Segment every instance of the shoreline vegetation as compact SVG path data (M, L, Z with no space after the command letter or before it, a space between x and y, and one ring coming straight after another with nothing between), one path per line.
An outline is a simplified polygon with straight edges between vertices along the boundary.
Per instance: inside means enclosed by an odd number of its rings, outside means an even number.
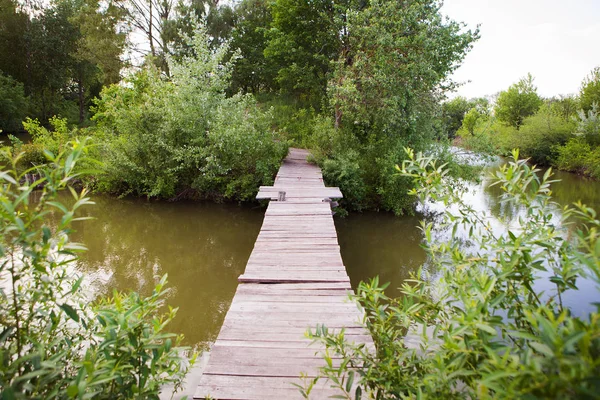
M600 67L594 69L582 82L580 91L577 96L562 96L544 99L537 95L532 76L528 75L498 94L493 105L487 98L467 100L459 97L442 104L446 129L454 144L473 151L494 155L509 156L513 148L519 148L522 156L529 158L537 165L575 173L596 180L600 180L600 123L598 106L600 102Z
M439 0L363 1L242 0L235 4L213 2L59 0L38 5L16 0L0 0L0 43L10 43L0 48L0 129L8 133L26 129L33 141L25 144L13 136L1 149L0 208L2 215L0 250L0 399L157 398L163 384L180 385L190 365L184 360L180 336L167 333L176 310L165 306L165 276L149 298L126 292L91 301L84 296L84 278L72 268L84 246L69 239L80 208L91 204L89 191L162 199L252 200L260 185L269 185L290 145L310 147L328 185L339 187L346 197L339 203L345 211L378 210L400 215L412 212L418 201L437 200L461 206L456 179L476 176L476 169L457 164L447 146L450 139L460 135L464 145L480 151L513 155L514 160L496 174L506 199L528 209L522 228L496 237L470 207L463 207L459 216L445 212L446 226L470 226L476 249L466 248L458 237L445 244L430 242L431 225L422 225L428 255L442 273L441 287L423 271L403 286L404 298L386 299L377 281L361 284L357 300L366 310L365 324L377 345L375 354L347 345L342 334L332 338L322 326L314 337L344 354L343 367L321 371L348 399L365 393L378 398L597 398L600 363L600 313L578 318L562 305L561 293L577 289L577 278L585 277L600 285L600 224L594 211L580 204L565 213L584 221L571 239L550 222L548 174L540 178L512 148L536 162L556 165L598 177L600 160L597 106L600 94L600 68L585 79L578 98L540 99L529 75L499 95L493 108L487 99L443 101L456 85L450 77L479 38L479 31L442 16ZM399 340L417 324L438 326L439 351L414 352ZM556 291L550 302L541 301L531 282L548 278ZM65 206L56 195L61 190L73 195L73 204ZM347 394L355 376L360 392ZM29 196L39 186L42 190L35 203ZM34 173L40 179L27 183L25 176ZM139 54L141 62L134 67L132 53ZM48 220L50 212L59 216L59 223ZM550 277L537 277L541 269Z

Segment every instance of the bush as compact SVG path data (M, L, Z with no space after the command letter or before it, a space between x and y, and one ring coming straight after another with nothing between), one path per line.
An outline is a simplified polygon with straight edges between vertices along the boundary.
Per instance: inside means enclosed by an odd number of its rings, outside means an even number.
M142 398L157 399L160 387L168 382L179 386L187 370L182 348L178 347L181 337L166 333L165 328L174 316L176 310L163 311L166 277L161 280L150 297L116 294L111 298L91 302L82 278L75 271L77 256L85 247L69 240L72 222L83 219L75 216L79 209L92 204L85 189L78 193L71 187L77 166L86 150L84 143L75 142L58 155L49 155L49 165L34 168L40 179L30 184L16 168L21 156L8 147L2 149L3 160L10 160L0 174L0 211L2 215L0 247L0 275L4 283L0 286L0 319L2 326L0 337L0 399L59 399L76 398L121 399ZM59 191L70 188L73 198L70 206L60 203ZM48 218L51 213L57 218Z
M566 145L556 148L557 156L555 164L559 169L577 173L595 178L600 180L600 146L593 148L583 137L579 137L570 140Z
M533 162L542 165L550 165L556 157L555 147L563 145L572 137L572 133L575 129L573 121L567 121L552 113L546 106L533 116L526 118L522 127L517 135L512 136L512 147L519 148L520 152L526 157L530 157Z
M387 298L376 280L360 284L355 299L366 312L364 323L373 337L375 349L347 342L343 332L334 334L320 326L314 334L315 339L325 344L330 355L336 353L342 357L338 365L330 363L322 371L344 398L360 398L361 394L380 399L418 398L423 399L504 399L527 398L560 399L569 398L586 399L597 398L600 372L600 309L579 318L562 304L564 294L577 290L578 280L583 276L600 285L600 223L594 211L580 204L563 212L563 224L557 228L552 215L557 206L550 201L549 172L542 177L515 153L513 161L496 172L497 183L504 192L504 201L513 204L524 211L520 226L500 234L492 229L485 218L462 202L460 193L432 158L410 155L410 160L403 165L402 172L416 181L417 187L413 192L423 203L430 200L443 202L447 210L443 217L440 229L464 229L472 246L452 234L446 243L433 243L431 223L423 224L425 247L430 259L428 270L438 271L437 279L428 279L423 269L402 287L403 298L394 299ZM535 289L535 282L544 280L554 287L554 291L543 293ZM577 218L581 224L570 233L564 224L568 218ZM417 344L409 349L407 335ZM358 389L351 391L356 381Z
M101 190L122 194L130 193L151 197L168 198L191 195L204 198L247 200L253 199L260 185L269 185L287 150L287 142L277 141L270 128L272 114L261 112L252 96L237 94L229 98L225 94L230 76L231 64L222 62L228 49L223 46L214 51L209 50L207 36L203 29L199 29L190 43L195 55L170 64L172 79L167 79L156 70L150 67L130 77L127 85L114 85L104 90L96 105L94 120L98 123L98 139L103 142L102 151L106 174L98 185Z
M543 106L535 115L525 118L518 131L514 126L508 126L495 119L480 118L475 126L473 135L469 135L463 127L459 132L461 137L461 145L471 150L506 156L510 155L512 148L518 148L523 155L530 157L533 162L542 165L551 165L557 156L557 148L572 138L572 133L575 129L575 122L571 120L566 120L554 112L550 106Z

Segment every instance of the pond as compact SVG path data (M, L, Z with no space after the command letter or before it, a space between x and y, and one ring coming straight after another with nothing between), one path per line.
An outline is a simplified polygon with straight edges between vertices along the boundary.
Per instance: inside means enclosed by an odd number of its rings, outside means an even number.
M79 223L74 239L87 245L89 251L82 256L78 267L93 283L99 294L110 294L112 290L134 290L148 295L162 274L168 273L170 291L168 301L171 306L180 308L170 331L185 334L185 344L202 349L215 340L237 286L237 277L242 274L261 226L264 210L260 207L188 202L149 202L139 199L118 199L102 196L94 196L95 205L88 210L96 219ZM382 282L391 282L388 294L397 296L399 285L427 259L421 247L422 235L418 228L419 216L396 217L382 213L363 213L335 219L343 258L353 285L377 275ZM551 186L556 200L561 206L580 200L600 211L600 184L568 173L557 173L556 178L562 180ZM480 184L471 184L468 201L493 218L499 219L514 211L507 209L499 201L498 187L490 187L490 179L485 178ZM578 305L577 299L570 302L582 312L598 293L594 287L583 282L580 293L585 299L584 306ZM498 167L496 163L486 167L487 173Z

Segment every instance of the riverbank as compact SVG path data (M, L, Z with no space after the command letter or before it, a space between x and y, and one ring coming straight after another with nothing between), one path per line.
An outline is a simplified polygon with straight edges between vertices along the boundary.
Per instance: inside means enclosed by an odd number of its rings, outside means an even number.
M518 148L522 157L528 158L535 164L541 167L552 167L559 170L573 173L596 181L600 180L600 135L592 129L589 133L585 133L585 127L578 127L572 122L566 122L555 116L549 115L535 115L526 119L524 125L519 129L501 124L492 117L486 120L479 121L471 134L463 131L453 140L453 145L471 151L506 157L510 155L512 149Z

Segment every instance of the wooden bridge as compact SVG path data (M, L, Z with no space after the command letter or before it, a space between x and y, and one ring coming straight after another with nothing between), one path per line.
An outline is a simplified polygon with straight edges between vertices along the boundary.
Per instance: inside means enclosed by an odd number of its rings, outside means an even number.
M261 188L257 198L272 200L267 208L263 224L244 274L240 276L238 287L195 394L193 398L236 399L298 399L303 397L293 383L302 385L300 374L315 378L320 367L325 365L320 348L305 338L305 332L320 323L337 330L345 328L348 339L360 343L371 343L371 337L360 324L362 314L348 298L351 286L341 257L330 204L331 199L343 197L338 188L328 188L324 186L320 168L306 163L307 151L292 148L277 175L274 186ZM311 399L323 399L338 393L325 380L321 380L311 394Z

